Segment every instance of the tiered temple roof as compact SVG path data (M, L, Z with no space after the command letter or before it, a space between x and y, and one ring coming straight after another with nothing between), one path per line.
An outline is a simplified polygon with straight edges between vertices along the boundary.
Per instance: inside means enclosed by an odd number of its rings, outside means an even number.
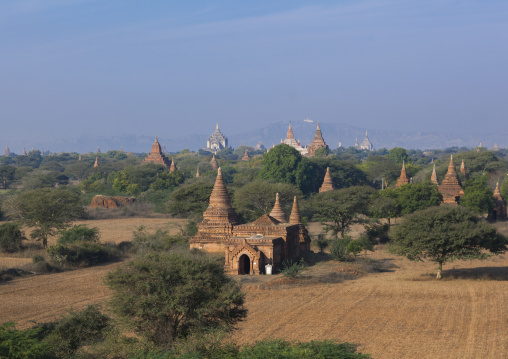
M455 166L453 163L453 155L451 158L448 168L448 170L441 184L438 188L443 197L443 204L457 204L460 197L464 195L464 191L462 189L461 184L456 171Z
M297 202L297 198L298 197L294 196L294 201L291 213L289 219L289 223L292 224L300 224L301 222L301 218Z
M290 121L289 125L286 139L284 140L281 139L281 142L294 148L302 155L307 155L308 151L308 149L301 146L298 141L295 140L294 134L291 126L291 122Z
M154 142L152 146L151 152L142 162L142 164L151 163L158 164L162 165L168 169L170 168L171 164L169 160L167 158L162 152L161 146L160 145L156 136Z
M215 154L214 154L211 161L210 160L211 167L212 165L213 170L217 170L219 168L218 163L215 157Z
M203 222L216 223L228 223L233 224L237 223L236 213L235 212L231 205L231 201L225 185L220 167L219 166L217 177L210 198L208 207L203 215Z
M323 147L328 148L328 147L324 141L321 130L320 129L319 122L318 122L314 138L312 142L308 147L308 155L310 156L314 156L316 150Z
M244 161L248 161L249 159L248 151L246 147L245 150L245 151L244 155L241 160Z
M365 136L363 141L362 142L360 146L360 149L372 151L374 150L374 148L368 137L367 130L366 131Z
M437 177L435 164L434 163L433 170L431 177L431 182L436 185L439 185Z
M329 167L327 167L327 170L325 175L324 178L322 186L319 189L319 193L323 192L335 190L334 189L332 178L329 169Z
M280 194L276 193L276 200L273 208L271 212L270 211L270 216L276 219L280 222L282 223L286 223L285 213L283 210L279 200L279 195Z
M228 139L220 132L219 127L217 122L215 132L211 134L207 140L206 150L211 151L215 153L219 150L223 149L227 147L228 147Z
M408 184L409 182L405 167L405 163L403 160L403 165L402 167L400 176L395 186L397 188L401 186L401 185Z

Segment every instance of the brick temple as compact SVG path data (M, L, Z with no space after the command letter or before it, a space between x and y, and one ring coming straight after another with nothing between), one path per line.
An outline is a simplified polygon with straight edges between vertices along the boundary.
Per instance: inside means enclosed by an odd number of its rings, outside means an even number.
M448 170L442 182L438 187L439 191L443 197L443 204L458 204L459 200L464 194L461 184L460 180L458 177L457 172L455 166L453 162L453 156L451 156L450 162L448 168Z
M297 201L295 196L289 223L285 223L285 215L280 205L277 194L275 212L281 221L270 215L263 215L253 222L245 224L238 224L236 214L231 205L231 201L226 189L220 167L210 198L209 205L203 215L203 221L197 225L199 231L190 241L190 249L201 249L208 252L225 254L225 271L230 274L264 274L266 265L270 264L276 268L281 266L283 261L297 259L302 252L310 249L310 238L307 230L301 222Z
M168 169L170 168L172 163L169 160L163 153L160 145L156 136L150 153L142 162L142 164L153 163L162 165Z
M395 188L397 188L405 184L407 184L409 183L409 179L406 172L405 166L405 162L403 160L403 165L401 171L400 177L399 177L395 186Z
M327 167L326 173L321 187L319 189L319 193L329 191L335 190L334 189L332 178L329 169L329 167Z
M328 150L328 145L326 145L322 136L322 133L320 129L319 122L318 122L316 130L313 141L311 143L308 147L308 156L313 156L315 155L315 151L320 148L327 148Z

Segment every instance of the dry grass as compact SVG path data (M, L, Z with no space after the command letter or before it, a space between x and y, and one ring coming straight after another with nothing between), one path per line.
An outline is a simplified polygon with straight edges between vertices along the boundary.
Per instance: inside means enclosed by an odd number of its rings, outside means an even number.
M242 343L268 338L284 338L292 340L335 339L359 344L359 350L371 354L376 358L503 358L508 354L508 255L494 257L486 261L471 261L455 262L444 267L444 278L440 282L434 279L435 267L433 263L412 262L386 253L380 245L375 252L368 255L368 259L358 263L341 263L328 261L325 255L315 255L314 264L298 281L278 279L282 276L246 276L236 278L245 284L248 317L233 335L233 340ZM102 283L102 278L119 264L114 264L49 275L20 278L0 285L1 304L0 321L14 320L24 327L31 325L31 320L42 321L52 320L72 308L77 310L88 304L104 302L111 293ZM160 219L135 219L85 222L90 226L100 227L103 241L119 242L131 238L132 231L142 223L150 229L165 228L168 222L181 223L177 221ZM339 280L323 283L316 279L336 272ZM392 265L381 273L371 269L380 262ZM503 231L508 230L508 225L502 223L498 228ZM318 230L319 224L310 224L311 231Z

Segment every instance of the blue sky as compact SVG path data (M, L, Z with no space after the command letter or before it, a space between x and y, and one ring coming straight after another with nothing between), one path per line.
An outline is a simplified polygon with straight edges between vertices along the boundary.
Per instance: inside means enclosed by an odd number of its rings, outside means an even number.
M212 132L217 121L225 134L242 132L276 122L301 120L307 117L317 121L348 124L370 129L404 129L414 131L438 131L470 134L508 131L508 1L478 1L418 0L388 1L213 1L2 0L0 4L0 142L77 137L88 134L107 136L130 133L144 135L158 134L167 138Z

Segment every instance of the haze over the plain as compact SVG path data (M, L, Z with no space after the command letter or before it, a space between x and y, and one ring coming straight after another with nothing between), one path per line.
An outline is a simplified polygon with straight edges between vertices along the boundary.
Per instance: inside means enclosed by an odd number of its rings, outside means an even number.
M391 130L445 132L467 135L508 132L508 1L445 1L441 0L367 1L193 1L23 0L5 0L0 3L0 114L1 122L0 145L9 144L15 152L21 153L20 143L33 144L85 135L112 136L123 134L156 135L168 138L211 133L217 121L226 135L254 130L272 123L310 118L315 121L349 124L361 128Z

